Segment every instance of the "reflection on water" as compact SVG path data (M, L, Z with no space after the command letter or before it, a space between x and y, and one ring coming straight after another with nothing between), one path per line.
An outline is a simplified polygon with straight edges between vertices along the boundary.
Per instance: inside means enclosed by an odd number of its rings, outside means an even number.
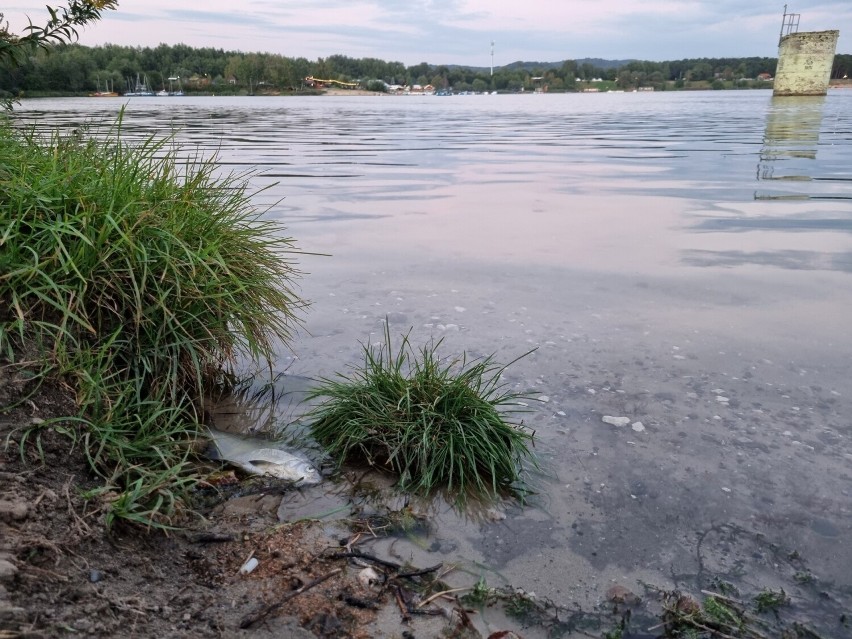
M852 273L852 252L829 255L821 252L788 250L782 251L747 252L743 251L710 252L695 250L687 253L684 258L685 263L697 266L733 267L754 264L784 269L809 270L831 270Z
M753 204L746 202L722 208L721 213L703 215L689 229L704 234L708 239L698 246L683 250L683 262L691 266L727 268L757 266L777 269L849 272L851 252L845 242L837 242L839 236L852 232L852 217L847 204L835 204L852 200L852 174L848 160L850 133L848 121L841 118L841 105L826 96L810 97L772 97L766 109L764 135L758 158ZM750 235L745 243L753 246L738 246L729 240L713 241L709 238L721 238L723 234Z
M773 96L766 118L766 129L761 157L761 163L768 163L760 173L760 179L774 179L774 166L770 163L790 157L812 159L816 158L820 129L822 124L825 101L824 96L794 98Z
M536 430L536 449L551 472L533 506L506 510L504 521L462 521L452 512L438 512L431 544L395 547L420 566L443 560L500 568L498 577L552 599L595 607L612 581L697 589L707 587L707 566L715 566L747 593L772 583L806 602L812 596L757 538L801 554L832 598L826 605L849 609L852 586L852 396L852 285L852 91L811 99L772 99L767 91L435 98L195 99L131 102L123 126L135 137L152 130L173 131L184 149L217 152L226 169L260 168L252 184L269 188L256 201L285 222L304 250L332 257L303 256L303 295L314 302L292 351L282 347L275 369L299 379L333 375L362 360L361 342L381 341L385 322L417 343L443 337L444 354L494 355L506 363L534 347L538 349L505 372L506 384L537 397L526 423ZM72 127L111 114L101 101L28 101L16 117L23 121ZM722 521L754 533L708 557L712 543L696 548L698 538L710 539ZM631 426L614 428L603 416L627 417ZM262 408L254 417L267 425L278 417ZM822 635L839 636L829 622Z
M822 176L823 168L812 162L817 159L826 103L826 96L789 97L773 96L767 114L764 140L757 171L757 181L780 181L785 182L786 191L775 185L773 190L757 190L754 199L779 200L810 199L851 199L851 195L838 193L821 193L817 191L805 191L801 184L786 184L806 182L817 180L850 180L849 176ZM831 144L836 132L825 134Z

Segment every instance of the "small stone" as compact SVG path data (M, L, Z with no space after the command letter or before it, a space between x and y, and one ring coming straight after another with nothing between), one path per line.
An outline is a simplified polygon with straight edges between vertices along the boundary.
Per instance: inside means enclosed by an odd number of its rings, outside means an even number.
M0 500L0 521L19 521L24 519L27 517L29 509L26 502L17 500L13 501L4 500Z
M730 399L724 396L719 395L715 398L717 402L724 404L725 404L729 403Z
M561 411L557 411L556 414L563 417L567 415L566 414L565 412L560 410Z
M22 623L27 616L27 612L22 608L13 605L6 600L0 598L0 627L7 627L13 623Z
M607 600L613 603L620 603L630 605L635 605L640 602L640 598L630 590L619 584L615 584L607 590L606 595Z
M502 511L496 508L489 508L484 514L486 519L492 522L502 521L506 519L506 514Z
M538 396L538 401L545 403L549 402L550 400L549 396L543 395L539 397Z
M81 618L83 619L79 619L73 623L73 628L78 632L87 633L91 630L93 626L93 622L89 619Z
M630 424L630 419L627 417L617 417L606 415L602 417L602 422L613 425L617 427L622 427Z
M645 428L642 422L640 421L635 421L631 426L632 430L636 432L644 432Z
M721 487L721 490L727 493L728 493L732 492L730 487Z
M380 583L380 576L371 566L363 569L359 572L357 577L359 581L364 588L369 588L372 586Z
M96 569L92 569L89 573L89 581L92 583L98 583L104 579L104 573Z
M466 310L466 308L461 306L455 306L454 309L456 312L461 313L465 312Z
M17 566L6 558L0 558L0 583L10 583L18 572Z

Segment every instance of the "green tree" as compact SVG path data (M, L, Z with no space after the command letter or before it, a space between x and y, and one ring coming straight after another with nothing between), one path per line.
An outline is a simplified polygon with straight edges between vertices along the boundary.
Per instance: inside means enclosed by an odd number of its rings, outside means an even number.
M705 81L711 79L713 76L713 68L707 61L702 61L693 66L689 73L689 79L693 81Z
M11 33L3 20L4 16L0 12L0 67L15 69L28 62L29 58L40 50L46 52L52 51L56 46L76 41L78 34L77 29L90 23L99 20L103 11L116 9L117 0L69 0L67 7L45 7L49 15L47 23L42 27L31 22L22 35ZM0 109L10 110L15 102L12 98L0 96Z
M48 51L57 45L75 41L78 36L78 28L95 21L99 20L103 11L115 9L118 4L117 0L69 0L67 7L45 7L50 17L44 27L32 23L24 29L24 35L12 34L5 25L0 32L0 64L18 65L37 49ZM0 24L3 24L3 14L0 12Z

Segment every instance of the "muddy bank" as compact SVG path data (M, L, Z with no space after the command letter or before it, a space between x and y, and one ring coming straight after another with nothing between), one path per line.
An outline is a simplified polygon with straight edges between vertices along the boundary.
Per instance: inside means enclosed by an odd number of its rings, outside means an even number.
M636 479L628 503L612 503L606 487L578 483L575 493L615 515L607 523L592 516L576 516L566 545L548 505L534 499L526 507L510 502L459 512L438 501L416 501L392 493L392 479L348 471L319 485L295 489L288 484L210 468L213 485L198 494L193 515L167 534L123 525L107 532L102 522L109 495L86 501L82 495L100 485L89 474L79 445L69 455L67 438L48 428L40 430L41 460L34 439L24 444L25 460L19 456L20 429L70 409L69 398L57 389L45 388L32 402L0 417L0 434L11 443L0 458L0 585L0 629L3 637L91 636L182 637L485 637L508 630L526 638L598 636L621 630L624 637L664 636L683 591L700 602L703 590L717 592L751 609L756 595L783 592L788 599L766 617L777 631L798 622L828 638L847 628L848 587L823 580L796 543L780 544L756 521L749 527L723 520L678 540L679 549L667 545L664 536L646 537L643 521L630 514L629 503L659 501L658 488ZM548 576L565 554L585 558L594 568L583 573L575 558L571 575ZM826 520L811 523L817 534L836 539L836 525ZM603 428L628 429L634 439L646 432L613 419L602 423ZM535 556L539 571L518 577L513 562L529 563ZM693 556L677 558L689 548Z
M428 582L439 580L443 564L417 570L400 557L374 555L363 543L402 530L399 519L350 507L331 524L318 519L316 497L328 492L330 485L309 497L286 482L247 477L210 466L211 485L195 494L194 510L171 531L147 530L122 523L108 531L103 524L111 494L90 498L103 483L90 475L80 444L69 449L71 424L48 425L52 417L73 412L72 400L62 388L47 385L17 409L0 413L0 436L5 445L0 456L0 630L2 638L74 636L195 637L396 637L405 632L432 637L461 623L448 606L429 605L419 593ZM5 405L21 388L6 376L0 385ZM309 505L301 516L292 509L300 503Z

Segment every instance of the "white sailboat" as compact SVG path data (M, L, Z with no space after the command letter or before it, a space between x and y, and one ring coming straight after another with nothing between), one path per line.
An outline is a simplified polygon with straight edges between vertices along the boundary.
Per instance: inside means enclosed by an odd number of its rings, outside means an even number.
M181 83L180 76L174 76L168 78L169 82L169 96L183 96L184 94ZM173 90L173 82L177 81L177 90Z
M135 84L132 89L125 92L125 96L132 97L149 97L157 95L148 87L148 79L146 74L144 77L144 81L140 82L140 75L137 73ZM130 81L128 81L128 85L130 88Z

